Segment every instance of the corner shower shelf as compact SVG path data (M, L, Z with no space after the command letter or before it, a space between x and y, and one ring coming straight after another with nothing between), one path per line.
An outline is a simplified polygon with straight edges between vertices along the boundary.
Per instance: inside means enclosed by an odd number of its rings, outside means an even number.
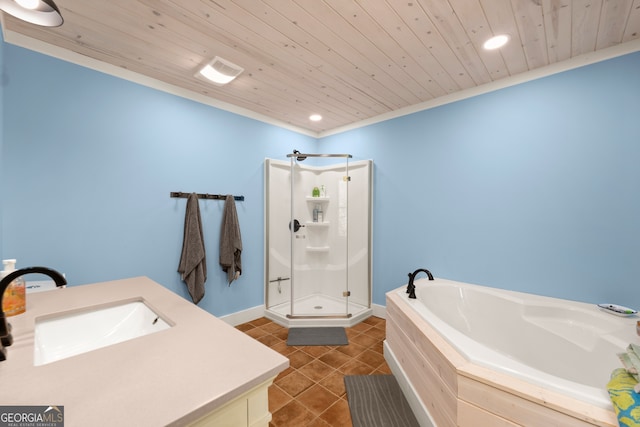
M329 197L317 197L307 196L306 198L307 202L327 202L329 201Z
M312 252L327 252L331 249L330 248L329 246L307 246L306 249L307 251Z

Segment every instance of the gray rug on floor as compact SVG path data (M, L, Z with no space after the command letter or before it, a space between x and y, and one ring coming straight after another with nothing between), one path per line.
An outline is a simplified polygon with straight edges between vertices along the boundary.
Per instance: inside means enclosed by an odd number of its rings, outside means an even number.
M287 343L288 346L297 346L344 345L348 345L348 341L344 327L297 327L289 329Z
M344 379L353 427L420 427L394 376L390 375L360 375L358 376L345 376Z

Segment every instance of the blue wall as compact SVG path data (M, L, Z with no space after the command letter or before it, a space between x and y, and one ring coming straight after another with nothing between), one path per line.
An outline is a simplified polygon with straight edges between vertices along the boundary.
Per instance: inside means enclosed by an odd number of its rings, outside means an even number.
M187 292L176 271L182 240L185 200L168 198L170 190L243 194L247 200L237 204L244 242L244 276L229 288L217 263L222 201L201 201L209 270L207 293L200 306L218 316L263 304L263 158L282 158L293 149L326 152L352 152L355 160L372 158L375 164L374 225L374 303L384 304L384 292L405 283L408 272L425 265L438 276L487 285L594 302L615 302L640 307L640 298L635 281L639 277L640 215L640 150L635 123L640 100L640 53L633 54L326 138L320 141L9 45L4 45L3 101L5 105L1 170L2 256L17 258L20 266L44 264L65 272L73 285L145 274L188 299Z
M224 201L200 201L207 254L208 274L205 297L198 305L216 315L223 315L263 304L263 164L266 157L283 158L295 148L306 151L315 148L316 139L220 110L9 45L4 45L4 62L9 74L4 91L5 117L3 157L3 256L17 258L18 266L47 265L66 273L70 284L81 284L145 275L188 299L188 292L177 271L181 250L186 199L169 198L169 192L176 191L245 195L245 201L236 203L243 239L243 276L229 287L218 264L220 228Z
M438 277L589 302L617 302L640 308L638 281L640 274L640 145L638 121L640 106L640 53L635 53L360 129L322 139L321 151L348 151L375 158L374 301L383 304L385 292L405 282L407 273L419 267L429 267Z

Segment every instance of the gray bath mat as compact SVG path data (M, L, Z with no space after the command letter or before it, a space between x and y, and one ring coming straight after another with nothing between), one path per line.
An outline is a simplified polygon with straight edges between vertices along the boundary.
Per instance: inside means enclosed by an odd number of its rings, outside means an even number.
M345 376L344 379L353 427L420 427L416 419L394 376L390 375L360 375L358 376Z
M348 345L348 340L346 334L345 329L341 327L298 327L298 328L289 328L287 343L288 346L315 346L326 345L330 346L337 345Z

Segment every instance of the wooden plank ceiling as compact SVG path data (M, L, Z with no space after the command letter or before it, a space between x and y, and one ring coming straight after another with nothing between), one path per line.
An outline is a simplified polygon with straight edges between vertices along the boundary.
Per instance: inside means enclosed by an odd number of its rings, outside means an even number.
M8 15L4 17L5 40L10 42L12 32L144 75L185 90L198 93L290 126L318 134L426 102L440 97L616 45L633 41L640 37L640 0L55 0L65 19L63 27L44 28L22 22ZM216 55L242 66L245 71L233 82L223 87L214 86L195 78L194 73ZM507 33L512 40L498 51L485 51L481 45L491 35ZM311 113L322 114L323 120L317 123L308 120Z

